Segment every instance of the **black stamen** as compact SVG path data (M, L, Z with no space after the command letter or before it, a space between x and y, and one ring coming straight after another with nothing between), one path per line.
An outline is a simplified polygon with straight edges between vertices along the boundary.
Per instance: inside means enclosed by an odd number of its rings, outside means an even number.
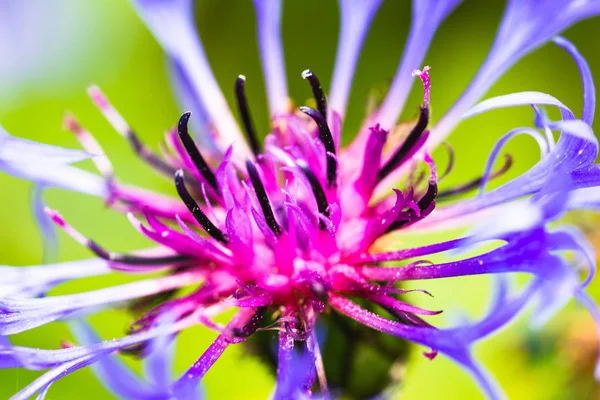
M422 211L426 210L435 200L438 193L438 187L436 181L430 181L428 187L427 191L421 198L417 203L418 207Z
M188 124L191 113L186 111L180 118L178 124L178 135L187 152L194 163L198 171L212 188L219 194L219 190L216 178L210 167L205 160L199 151L194 141L190 135L188 129Z
M132 265L152 265L154 266L172 264L184 262L190 260L190 256L178 254L179 255L175 255L156 257L151 257L123 254L108 251L92 240L88 240L88 246L91 251L99 257L108 261L118 263Z
M254 333L258 328L260 324L264 318L267 310L267 306L262 306L257 308L255 314L251 318L244 326L240 327L234 327L232 330L233 335L240 338L247 337Z
M228 244L228 239L222 231L212 223L199 207L196 202L190 194L185 186L184 179L184 173L180 168L175 174L174 178L177 191L180 197L189 210L193 215L196 220L209 235L218 241L224 244Z
M320 82L315 74L309 69L307 69L301 73L302 78L308 80L312 88L313 94L317 104L317 108L322 116L327 119L327 101L323 90L321 86Z
M141 158L147 162L156 169L161 172L171 177L177 169L167 163L142 142L137 135L134 130L128 130L126 134L127 139L135 152Z
M298 108L313 119L317 125L319 130L319 137L323 144L327 153L327 178L328 186L330 187L336 183L337 167L337 163L335 157L336 151L335 146L331 132L327 124L326 119L324 116L315 110L309 107L302 106Z
M420 112L418 121L409 134L404 142L400 147L386 163L381 169L378 174L378 179L382 180L401 164L422 135L427 127L429 120L429 109L426 107L420 106Z
M275 217L268 198L266 191L256 168L252 162L248 160L246 163L247 170L253 186L260 205L267 223L273 232L277 235L281 235L281 229Z
M329 209L329 205L324 191L318 179L314 173L310 169L307 165L299 165L300 169L301 169L308 180L313 192L317 205L319 212L323 215L329 218L330 216ZM325 229L325 225L321 219L319 219L321 229Z
M255 156L257 156L261 153L260 144L258 141L250 113L245 92L245 83L246 79L244 75L239 75L236 81L235 90L238 107L243 123L247 135L250 143L251 148Z
M445 199L452 196L465 193L478 187L479 187L482 181L483 177L478 177L478 178L459 186L449 189L443 191L437 194L437 199ZM505 158L505 163L500 169L489 176L488 180L494 179L502 175L508 171L512 164L512 157L506 153Z

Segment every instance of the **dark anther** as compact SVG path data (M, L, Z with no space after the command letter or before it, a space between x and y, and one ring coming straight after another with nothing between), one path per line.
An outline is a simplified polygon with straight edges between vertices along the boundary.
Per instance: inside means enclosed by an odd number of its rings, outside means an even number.
M445 199L455 195L462 194L477 188L481 184L483 177L478 177L478 178L459 186L449 189L442 191L437 195L438 199ZM507 172L510 168L512 164L512 157L506 153L505 158L505 162L500 169L489 176L488 180L494 179L502 175Z
M404 162L406 157L414 147L418 140L425 131L429 121L429 109L426 107L420 106L420 112L418 121L409 134L404 142L396 152L395 152L381 169L378 174L378 179L382 180L401 164Z
M313 93L315 99L317 104L317 108L322 116L327 119L327 101L323 90L321 86L320 82L315 74L309 69L303 71L301 75L303 79L308 80L311 86Z
M127 130L127 139L131 145L136 154L138 154L141 158L147 162L153 167L159 171L169 176L172 176L176 170L176 169L167 163L143 143L139 138L136 133L132 130Z
M310 169L307 165L299 165L299 166L308 180L313 192L317 205L319 212L326 217L330 217L329 209L329 205L324 191L318 179L315 175ZM325 225L321 219L320 224L321 229L325 229Z
M184 173L180 168L175 174L174 178L177 191L180 197L189 210L193 215L196 220L209 235L221 243L227 244L228 240L224 233L210 221L190 194L185 186L184 179Z
M438 193L438 187L436 181L430 181L428 187L427 191L421 198L417 203L418 206L421 211L422 212L429 208L430 206L435 200Z
M327 153L327 176L328 186L330 187L336 183L337 163L335 157L336 151L335 146L331 132L327 124L325 117L315 110L309 107L302 106L298 109L313 119L317 125L319 130L319 137L323 144Z
M245 83L246 79L244 75L239 75L236 81L235 87L235 91L238 107L251 148L255 156L258 156L261 152L260 147L252 121L245 92Z
M281 235L281 229L275 217L268 198L266 191L254 164L249 159L246 163L247 170L263 213L267 223L271 230L277 235Z
M247 337L254 333L258 328L260 324L264 318L268 307L262 306L258 307L255 313L248 322L244 326L240 327L234 327L232 330L233 336L241 338Z
M91 251L99 257L108 261L122 264L135 265L151 265L155 266L172 264L176 264L188 261L192 258L186 255L175 255L156 257L141 256L117 253L108 251L90 239L88 242L88 246Z
M188 129L188 124L191 113L186 111L180 118L178 124L178 135L186 150L199 172L210 186L218 193L219 191L217 181L215 176L211 169L199 151L194 141L190 135Z

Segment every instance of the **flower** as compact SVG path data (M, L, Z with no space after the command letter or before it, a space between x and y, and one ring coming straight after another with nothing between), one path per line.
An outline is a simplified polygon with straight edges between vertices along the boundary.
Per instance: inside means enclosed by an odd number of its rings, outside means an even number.
M591 129L595 105L595 91L587 63L570 42L555 35L576 21L600 13L599 1L510 1L494 45L481 70L451 111L435 126L429 127L431 87L430 67L417 70L437 27L460 2L414 1L412 27L404 55L388 95L347 148L340 146L340 131L355 66L364 38L381 1L341 0L342 29L332 91L326 96L316 75L308 69L301 73L314 94L316 107L289 107L279 31L281 7L280 1L256 0L260 45L273 128L262 144L255 130L245 92L245 77L240 75L235 83L237 106L243 125L238 126L211 72L193 23L190 0L135 0L136 9L169 56L176 85L194 113L197 128L205 137L196 141L188 129L192 114L186 111L166 137L163 154L152 152L97 87L89 88L90 97L112 125L154 169L173 178L179 199L121 184L98 143L71 114L64 121L86 152L61 149L20 140L4 134L0 158L2 170L34 181L100 196L115 210L124 211L134 227L157 247L130 254L113 253L80 232L52 209L44 210L53 222L97 256L90 260L25 268L3 267L0 306L0 335L11 335L65 318L125 302L143 312L124 338L101 342L86 323L73 326L79 345L66 344L62 350L44 350L0 344L0 366L49 370L13 397L19 399L46 393L54 380L90 364L120 398L193 398L203 376L227 348L271 328L279 333L276 399L310 396L317 381L320 397L330 397L317 327L318 320L342 315L372 329L426 346L428 359L441 353L464 367L489 398L502 398L502 391L471 355L472 345L507 324L534 299L539 299L533 322L541 324L574 296L600 321L600 313L584 290L594 276L595 254L576 227L549 226L571 209L599 208L597 142ZM535 126L513 129L497 142L481 179L438 193L439 175L430 151L460 120L498 108L533 104ZM521 57L551 38L577 61L583 80L585 106L580 120L554 96L527 91L496 97L474 105L496 79ZM442 328L433 326L438 311L421 308L397 298L410 292L397 284L410 280L438 279L477 274L498 274L496 292L488 313L480 320ZM542 158L532 169L497 189L485 192L485 184L508 167L491 172L504 143L519 134L528 134L539 142ZM198 323L216 331L219 336L186 372L172 383L165 368L169 360L161 350L181 331ZM154 273L153 277L117 286L63 296L43 296L48 290L63 281L111 273ZM393 241L394 232L446 228L449 224L474 226L467 236L413 248L399 248ZM421 80L425 92L416 120L401 142L390 132L403 108L413 76ZM148 383L129 374L109 356L117 351L147 355ZM83 172L68 164L91 156L101 176ZM523 288L512 284L506 274L522 272L533 277ZM456 260L434 264L421 258L451 251ZM539 106L557 106L561 111L561 121L551 121ZM465 201L452 201L452 196L480 186L480 194ZM212 318L230 308L237 311L224 327ZM492 242L493 249L481 251L480 246ZM589 274L580 282L582 268ZM398 178L409 176L401 187ZM475 248L479 255L464 255ZM428 175L417 175L422 166ZM557 143L552 132L561 133Z

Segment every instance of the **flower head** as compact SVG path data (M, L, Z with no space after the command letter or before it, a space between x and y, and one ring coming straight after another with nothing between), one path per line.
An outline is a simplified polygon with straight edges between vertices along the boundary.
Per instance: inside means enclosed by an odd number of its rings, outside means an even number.
M598 146L590 126L593 118L594 88L586 63L574 47L562 37L554 40L577 60L582 73L586 104L581 121L555 97L535 92L523 92L486 100L472 108L488 86L512 63L571 23L598 12L598 2L510 2L494 48L478 77L440 125L430 126L432 70L427 66L417 71L437 26L460 2L415 1L414 22L405 55L387 98L365 123L350 146L341 147L341 127L354 68L367 29L381 1L341 1L342 29L331 97L326 95L316 74L308 69L301 73L313 95L316 108L289 106L279 31L281 2L256 0L260 43L273 126L263 141L254 126L243 74L235 82L236 106L242 125L238 126L215 81L194 28L190 0L136 0L136 7L172 60L176 83L193 103L166 137L161 155L149 149L97 86L88 90L93 102L136 153L158 172L173 179L178 199L120 183L107 157L92 156L100 175L77 186L84 173L66 163L105 152L72 114L65 117L65 126L74 133L86 152L67 151L19 141L7 135L0 161L11 167L11 146L20 146L37 168L3 169L37 181L102 196L111 208L125 213L134 227L154 244L153 248L129 254L111 252L69 223L56 210L45 208L50 219L98 258L77 263L6 269L0 285L8 293L0 299L0 335L10 335L100 307L125 303L141 312L125 338L91 344L99 339L86 324L73 326L79 343L59 350L39 350L0 344L0 365L50 370L16 395L16 399L47 391L53 380L91 363L116 394L128 398L194 398L199 382L227 347L274 329L279 335L276 399L296 398L318 392L323 397L330 397L325 365L317 333L319 320L343 316L367 327L426 347L425 356L434 359L439 352L464 366L490 398L501 398L502 392L471 355L471 345L505 325L536 297L541 300L534 318L541 323L572 297L576 297L600 320L595 305L584 292L596 268L593 253L577 229L547 227L572 208L598 208L596 155ZM511 130L498 143L481 178L443 191L437 189L442 178L429 151L459 119L497 108L534 104L535 127ZM480 274L498 274L497 290L489 311L481 320L450 327L436 327L436 316L443 311L416 307L409 300L428 292L401 288L403 281L437 279ZM217 332L217 338L187 371L172 383L164 371L166 360L160 350L184 329L199 323ZM494 163L505 142L522 132L537 139L543 157L523 175L493 191L485 192L486 182L510 168L510 156L503 167L493 172ZM83 276L113 273L154 273L153 277L114 287L62 296L39 296L58 283ZM467 236L407 249L395 241L396 233L429 228L444 229L449 223L475 226ZM401 140L391 131L405 102L408 78L422 81L424 95L414 120ZM117 351L147 355L149 383L131 376L131 387L123 384L123 366L106 357ZM524 272L534 276L526 286L517 290L506 277L506 273ZM563 120L549 121L539 105L559 106ZM452 250L455 260L436 264L423 259ZM515 24L537 39L532 42L506 31ZM195 139L188 124L195 118L208 139ZM214 321L214 317L232 308L236 311L226 326ZM561 15L555 25L527 17L546 14ZM453 196L480 188L480 194L466 201L453 201ZM463 254L491 241L494 247L473 257ZM590 274L581 283L577 267L586 264ZM562 134L555 144L552 131Z

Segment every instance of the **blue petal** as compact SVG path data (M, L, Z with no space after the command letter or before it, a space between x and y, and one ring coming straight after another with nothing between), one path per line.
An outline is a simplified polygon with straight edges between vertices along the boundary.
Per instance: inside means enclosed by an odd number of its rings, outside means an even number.
M218 134L215 138L216 143L223 151L232 143L236 143L236 150L241 156L249 155L250 151L233 116L214 76L196 30L193 15L193 7L192 0L133 0L138 12L150 30L174 63L178 64L191 86L191 91L197 99L197 104L201 104L204 111L200 114L208 116L208 123L217 130Z
M89 259L62 263L20 267L0 266L0 274L3 278L0 282L0 292L4 297L19 298L36 297L46 292L53 287L62 282L82 278L107 274L113 272L105 260L97 259Z
M0 125L0 160L7 162L12 162L16 161L25 162L32 162L69 164L88 159L94 155L84 151L63 148L11 136Z
M170 290L192 284L203 278L204 275L197 272L183 272L178 274L143 280L125 284L91 291L59 296L55 296L33 299L14 299L4 298L0 299L0 335L9 335L25 331L71 315L80 312L90 312L104 306L134 299Z
M69 165L56 163L30 162L24 159L20 161L5 161L0 159L0 170L10 175L35 182L47 186L55 187L70 190L103 198L108 198L109 192L106 181L102 177Z
M130 370L116 355L108 355L98 359L92 366L93 371L98 377L101 383L117 397L125 399L165 400L170 398L169 393L156 382L149 383L144 381ZM83 345L90 345L101 342L101 339L93 329L87 322L72 321L69 324L71 331L79 343Z
M459 99L433 129L427 147L432 148L441 142L459 122L462 115L480 99L494 83L499 78L513 65L524 56L537 48L565 29L579 21L600 14L600 2L595 0L510 0L507 6L494 43L488 56L475 77Z
M8 174L44 185L62 188L84 193L105 198L108 194L106 183L101 177L79 169L68 164L87 159L94 155L84 151L67 149L19 138L11 137L0 125L0 170Z
M205 112L205 110L196 95L193 88L190 78L187 76L185 71L177 60L170 60L169 65L169 72L174 91L178 95L177 99L182 110L192 112L193 117L190 122L197 138L203 146L214 147L210 139L209 131L207 127L209 119Z
M463 0L448 0L444 1L432 0L413 0L413 12L410 31L400 63L387 95L378 111L376 111L376 120L385 129L389 129L394 126L403 109L414 80L412 73L415 69L421 68L424 57L426 53L438 27L453 10L460 4Z
M339 0L340 13L341 17L337 52L331 87L329 94L329 104L332 110L337 111L343 120L344 117L357 63L359 58L361 49L371 24L383 0Z
M258 41L265 80L267 88L267 96L271 115L275 116L283 114L288 111L288 96L283 47L281 37L281 0L255 0L253 1L257 17Z
M38 370L51 368L91 356L96 358L133 345L146 342L161 335L171 335L196 323L196 320L180 320L178 323L163 327L156 327L134 334L117 339L114 339L96 343L86 346L78 346L55 350L41 349L18 346L2 345L0 342L0 368L24 368L32 370Z
M56 225L44 210L46 205L43 199L44 186L39 184L35 184L32 190L32 203L31 205L34 216L41 233L43 245L43 263L49 263L57 259L58 253L58 237Z
M152 339L149 344L149 354L144 360L143 366L145 375L147 380L153 383L167 392L171 381L171 373L174 354L174 344L172 336L166 335L160 335ZM158 318L157 326L168 326L175 321L167 314Z
M574 59L580 71L582 78L584 94L583 95L583 102L584 104L581 119L589 125L592 125L594 118L596 100L595 87L591 71L584 57L582 56L574 45L564 37L557 37L552 41L567 51Z
M23 389L14 395L10 400L26 400L33 396L37 392L41 391L42 398L48 390L51 384L63 377L84 367L89 365L95 361L97 357L91 356L86 356L57 366L45 373Z

